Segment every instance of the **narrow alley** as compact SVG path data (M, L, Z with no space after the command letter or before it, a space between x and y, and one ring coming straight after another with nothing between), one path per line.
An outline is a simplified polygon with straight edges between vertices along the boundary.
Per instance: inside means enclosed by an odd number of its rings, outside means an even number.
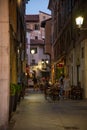
M31 89L27 89L26 92L24 99L21 101L17 108L16 112L14 113L12 118L10 122L9 129L10 130L87 130L87 101L85 100L70 100L72 99L66 100L62 99L54 102L48 97L47 101L46 99L45 101L44 95L43 93L38 91L36 92Z
M0 130L87 130L87 0L0 0L0 88ZM46 100L46 93L49 97ZM40 89L42 91L36 91L36 89ZM34 90L31 89L34 88Z

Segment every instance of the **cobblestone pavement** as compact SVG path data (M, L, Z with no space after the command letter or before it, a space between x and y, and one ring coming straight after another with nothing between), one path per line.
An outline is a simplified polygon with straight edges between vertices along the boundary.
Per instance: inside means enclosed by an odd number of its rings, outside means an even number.
M21 102L18 107L16 112L14 114L10 122L9 129L10 130L87 130L87 100L64 100L64 99L57 101L54 102L49 99L49 97L46 101L43 94L39 92L33 92L29 90L27 90L25 97Z

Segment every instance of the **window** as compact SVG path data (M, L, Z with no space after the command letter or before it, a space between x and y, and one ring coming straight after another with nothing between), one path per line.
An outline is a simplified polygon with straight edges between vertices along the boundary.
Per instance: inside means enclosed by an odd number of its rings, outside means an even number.
M35 30L39 30L39 24L35 24Z
M35 36L35 39L38 39L38 36Z
M32 65L35 65L35 59L32 59Z

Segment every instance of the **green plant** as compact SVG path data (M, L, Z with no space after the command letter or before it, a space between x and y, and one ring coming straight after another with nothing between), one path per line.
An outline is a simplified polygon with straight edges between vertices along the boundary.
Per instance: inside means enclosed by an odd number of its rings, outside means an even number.
M10 95L13 96L15 95L16 91L15 85L16 84L12 83L10 85Z
M22 86L20 84L16 84L16 91L19 95L21 91L22 90Z
M10 85L10 95L13 96L17 93L20 94L21 90L22 90L22 86L18 84L12 83Z

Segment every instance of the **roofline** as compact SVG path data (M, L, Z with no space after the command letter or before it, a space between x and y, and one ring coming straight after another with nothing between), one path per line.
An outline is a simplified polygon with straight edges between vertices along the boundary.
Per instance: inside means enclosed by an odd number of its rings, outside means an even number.
M40 12L48 15L51 16L51 14L45 13L47 12L39 11Z

